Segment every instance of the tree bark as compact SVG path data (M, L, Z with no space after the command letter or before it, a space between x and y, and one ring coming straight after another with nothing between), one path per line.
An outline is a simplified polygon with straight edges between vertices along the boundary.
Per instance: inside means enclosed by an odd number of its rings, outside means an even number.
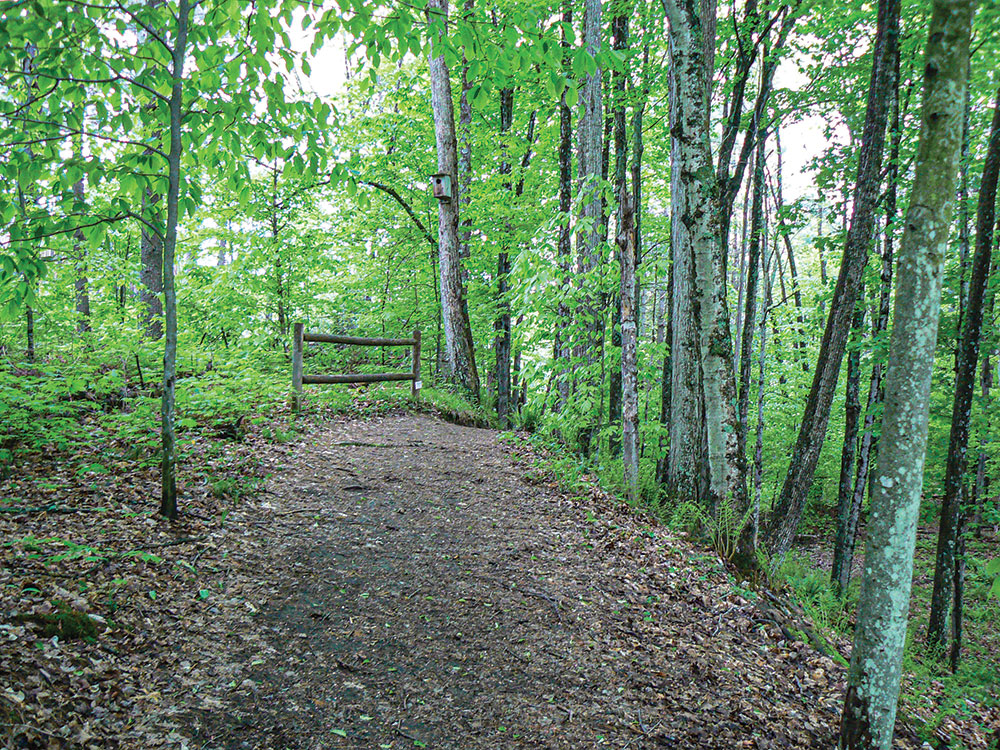
M766 543L772 555L781 558L789 549L794 539L823 444L851 321L862 282L862 276L873 234L889 101L895 86L895 58L898 52L899 0L880 0L878 8L878 28L858 171L854 189L853 212L840 271L821 345L813 380L785 481L767 528Z
M627 193L626 184L628 178L627 165L626 113L625 109L626 77L625 72L615 70L612 75L613 109L613 136L615 149L614 194L619 198L616 213L616 225L619 236L617 251L619 255L622 251L621 230L624 220L625 207L622 202ZM611 350L619 355L619 363L612 362L609 380L609 422L612 427L609 443L610 455L618 455L621 449L615 430L622 421L624 369L623 354L623 318L626 302L613 294L611 302L612 309ZM628 20L626 15L616 14L612 20L613 48L622 53L628 48ZM626 260L618 257L619 265L624 272ZM634 295L635 287L633 278L631 287ZM624 290L625 281L621 280L621 289ZM634 310L635 304L634 300L630 304Z
M637 282L636 278L637 262L634 238L634 206L623 185L619 194L619 207L620 220L618 236L618 249L621 267L620 299L621 303L621 342L622 424L622 450L624 481L627 499L634 504L639 499L638 408L637 312L636 299Z
M927 437L930 390L940 306L942 268L948 242L960 148L963 94L967 81L969 43L976 0L934 0L925 62L923 107L913 183L900 251L900 260L886 388L887 395L878 465L873 488L866 561L839 742L839 748L888 750L892 744L908 612Z
M962 502L967 466L967 450L983 320L984 304L992 257L992 247L998 176L1000 172L1000 91L998 91L978 198L975 248L967 291L967 301L957 349L957 367L945 483L935 561L935 571L927 639L932 648L943 649L947 642L948 609L952 599L952 586L955 576L956 550L962 531Z
M513 231L510 221L505 219L501 245L498 255L497 278L497 317L494 324L495 336L494 352L495 356L497 401L497 415L501 427L507 429L511 424L511 318L508 294L508 278L510 271L509 253ZM505 88L500 91L500 134L502 155L499 173L504 176L503 188L508 195L511 203L514 199L507 140L513 122L513 89Z
M163 238L159 231L153 231L144 224L141 229L140 252L140 301L142 305L142 315L141 322L146 338L150 340L160 340L163 335L163 305L160 296L163 292ZM160 213L156 208L161 199L160 195L146 191L142 213L155 226L160 227Z
M570 320L570 310L567 299L570 293L570 272L571 238L570 213L572 196L572 114L563 91L559 107L559 147L558 151L559 173L559 209L561 218L558 232L557 259L560 288L554 344L556 390L555 411L559 412L568 400L570 389L569 360L571 352L568 339ZM562 19L564 25L560 44L563 50L563 66L568 74L571 70L570 47L565 29L572 25L572 0L564 0Z
M736 407L736 384L733 366L733 351L722 252L719 242L717 205L718 187L711 164L705 75L706 71L699 7L691 0L668 0L666 4L670 28L672 67L676 89L676 122L671 132L676 140L678 179L684 187L677 213L672 216L672 226L682 224L686 227L685 248L691 255L694 287L693 298L697 322L709 475L707 501L713 512L732 511L739 519L747 508L745 464Z
M842 595L846 592L850 579L858 528L865 491L869 488L872 462L877 452L878 440L874 428L877 409L884 399L883 380L885 369L885 347L881 342L887 330L891 310L895 235L898 173L901 139L898 75L899 59L897 55L897 86L893 94L890 156L887 175L886 206L886 218L881 265L880 288L878 306L873 312L872 338L875 348L865 413L863 432L858 451L850 512L844 520L847 526L842 527L838 525L831 576L831 582Z
M177 33L173 44L171 73L172 85L169 103L170 127L170 146L168 156L168 171L167 218L163 243L163 280L165 339L161 409L161 428L162 446L160 514L172 520L178 517L176 479L176 447L174 425L177 347L177 313L174 277L174 260L177 242L177 232L179 216L180 174L182 147L182 102L184 66L187 49L187 39L190 10L190 0L179 0L177 12Z
M456 381L476 400L479 396L480 382L476 366L470 322L463 302L465 295L458 244L459 202L452 200L439 200L439 233L438 240L442 317L445 339L445 376ZM445 36L448 13L448 0L429 0L427 7L427 20L432 29L429 66L431 82L431 100L433 112L439 172L450 176L453 185L457 185L457 148L454 113L449 72L443 52L435 53L435 42L440 46Z
M670 172L671 258L669 328L669 348L665 358L665 378L668 358L670 373L669 395L665 383L663 403L668 406L669 449L666 465L666 482L679 501L697 500L702 493L699 468L705 464L704 420L698 331L695 320L695 285L693 259L689 229L681 219L687 187L682 179L682 144L677 136L681 110L681 96L676 65L671 65L669 73L669 126L671 135ZM675 42L672 34L669 39L672 55Z
M89 282L87 276L86 249L84 245L85 239L82 230L78 229L74 233L74 241L73 258L75 273L74 283L75 299L75 308L77 316L76 330L80 333L85 333L91 331L91 315L89 289ZM83 204L85 200L85 188L84 179L80 178L73 186L73 191L78 203Z
M600 245L604 237L603 216L604 211L600 182L604 172L603 163L602 71L599 64L595 71L585 75L580 95L581 114L578 127L579 149L578 179L581 186L581 218L584 228L577 234L577 283L580 295L577 310L577 319L584 332L574 351L587 365L599 362L603 335L602 314L598 307L598 294L586 277L597 268L600 261ZM585 0L584 31L584 46L588 54L596 61L600 54L602 0ZM597 421L596 415L585 416L580 432L580 447L583 453L589 453ZM590 384L578 381L578 387L591 388ZM593 401L601 402L599 397Z
M754 163L752 186L753 191L751 215L751 228L746 268L745 303L742 319L741 353L739 370L740 374L738 404L739 422L744 445L748 430L749 404L751 378L752 350L753 330L756 324L756 310L761 252L763 237L764 192L765 188L764 178L766 155L766 131L759 136Z

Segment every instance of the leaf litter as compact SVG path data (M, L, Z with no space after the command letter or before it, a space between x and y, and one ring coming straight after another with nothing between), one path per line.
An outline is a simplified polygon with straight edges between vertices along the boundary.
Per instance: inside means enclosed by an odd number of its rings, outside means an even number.
M846 671L841 664L795 637L808 627L788 605L739 589L718 559L621 504L591 483L572 496L560 491L555 478L529 469L537 457L528 445L504 446L493 431L445 423L424 414L322 423L297 442L274 447L252 434L204 462L225 478L269 477L261 490L233 502L202 481L188 481L182 521L170 526L149 513L158 495L156 471L123 464L86 482L53 459L41 458L3 488L4 496L22 497L22 507L65 507L69 512L0 513L4 534L0 637L0 736L13 748L496 748L806 748L834 746ZM971 747L986 748L1000 717L973 713L970 717L949 717L938 731ZM897 747L917 748L915 711L897 727ZM832 644L846 656L850 643Z

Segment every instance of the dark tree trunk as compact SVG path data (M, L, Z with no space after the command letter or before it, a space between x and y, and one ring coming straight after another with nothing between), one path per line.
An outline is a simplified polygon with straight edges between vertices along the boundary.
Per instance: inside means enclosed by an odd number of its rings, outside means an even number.
M183 147L181 130L183 105L182 95L184 66L187 50L187 39L190 10L189 0L179 0L177 15L177 34L173 44L171 73L172 87L169 102L170 124L170 147L168 155L168 172L167 217L163 242L163 276L165 339L163 366L163 390L161 402L161 428L162 446L160 515L172 520L178 517L176 478L176 447L174 422L177 348L177 311L174 278L174 264L179 216L181 157Z
M29 363L34 363L36 354L35 347L35 329L34 312L31 305L25 305L26 336L26 358Z
M947 620L955 574L956 548L963 531L962 499L967 465L967 448L983 318L984 301L990 270L998 175L1000 171L1000 92L998 92L979 192L976 228L976 240L968 291L967 305L958 345L957 368L945 484L937 546L935 572L928 631L928 643L934 648L944 648L947 641Z
M510 272L510 261L509 252L513 230L509 220L505 220L504 234L498 256L497 281L497 318L494 324L495 336L494 350L496 371L497 411L498 420L502 428L509 428L511 424L511 319L508 295L508 276ZM507 140L512 125L513 113L513 89L508 88L500 90L500 134L502 155L499 173L504 176L503 188L513 202L513 190Z
M618 198L616 225L620 233L624 217L623 198L626 194L627 170L627 154L625 92L626 77L624 71L615 71L612 76L613 102L613 137L615 150L614 193ZM623 367L612 361L609 379L609 422L612 427L609 448L612 456L618 455L621 449L616 430L622 419L622 399ZM612 352L617 353L620 363L622 354L622 310L626 302L620 298L619 293L612 295L611 305L612 311L611 344ZM624 52L627 48L628 40L628 18L619 14L612 17L613 49ZM623 246L620 239L617 244L617 251L620 257ZM618 257L620 267L624 271L626 260ZM634 278L631 288L634 294ZM629 303L634 309L634 300ZM622 290L626 283L622 280Z
M886 222L884 236L878 307L873 312L872 339L876 345L871 374L862 436L858 450L850 513L845 520L846 527L838 526L831 579L834 586L843 594L849 583L857 539L857 532L865 491L869 487L871 470L877 450L877 438L874 427L877 408L884 401L883 382L885 367L884 347L880 343L887 330L891 307L899 157L901 140L899 91L898 84L893 96L890 157L888 166L886 200ZM897 56L897 85L899 60Z
M554 345L556 389L555 411L559 412L568 400L570 389L570 374L569 369L570 345L568 340L570 320L570 310L567 298L570 293L571 234L570 225L570 214L572 194L572 114L564 91L559 106L559 148L558 152L559 170L559 209L561 218L558 235L557 256L560 291ZM561 42L563 53L563 66L568 74L571 70L570 47L565 29L572 26L572 0L565 0L562 15L563 28Z
M150 340L160 340L163 335L163 306L160 296L163 291L163 239L159 211L155 209L162 196L146 191L143 213L152 224L158 228L155 232L144 224L141 230L140 259L140 299L142 306L142 316L141 321L146 338Z
M77 317L76 329L80 333L90 332L91 328L91 315L89 289L89 282L87 276L86 248L84 246L85 239L82 230L78 229L74 234L74 241L73 260L75 268L74 290L75 294L75 306ZM73 185L73 191L78 203L83 204L85 199L85 187L83 177Z
M740 349L738 412L740 429L742 433L742 442L746 444L748 425L751 377L753 331L756 323L758 284L763 237L764 193L765 188L764 179L766 155L766 132L761 132L759 139L754 160L750 239L746 264L745 303L742 319L743 324Z
M862 275L873 234L889 102L895 86L895 59L898 52L899 0L880 0L878 8L878 28L864 129L853 203L854 210L845 246L844 255L822 341L813 380L786 478L768 525L766 541L772 555L782 557L789 549L795 536L823 443L852 318L862 282Z

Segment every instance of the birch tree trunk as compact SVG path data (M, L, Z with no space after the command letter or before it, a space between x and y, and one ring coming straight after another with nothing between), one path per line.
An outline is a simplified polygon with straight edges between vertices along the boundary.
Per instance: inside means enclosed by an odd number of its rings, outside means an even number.
M480 383L474 353L470 322L463 303L464 293L458 244L459 202L453 199L439 201L439 235L438 239L442 318L445 337L445 377L454 380L468 391L474 399L479 397ZM427 7L427 19L431 29L431 38L429 66L431 83L431 96L439 172L450 176L453 185L457 185L457 148L454 113L449 72L443 52L435 52L435 44L441 46L445 37L448 14L448 0L429 0Z
M924 69L924 91L920 140L915 162L914 180L902 238L879 459L873 489L865 567L839 742L839 748L888 750L892 745L913 569L913 559L927 439L930 388L940 309L942 268L948 242L962 132L962 109L967 77L971 28L976 0L934 0Z
M932 647L943 648L947 641L948 610L952 599L952 584L955 576L956 550L962 528L962 500L967 468L967 454L973 396L978 361L986 291L992 257L992 247L998 177L1000 170L1000 91L998 91L978 198L975 248L967 291L965 312L957 349L957 368L945 484L937 545L935 571L928 630L928 642Z

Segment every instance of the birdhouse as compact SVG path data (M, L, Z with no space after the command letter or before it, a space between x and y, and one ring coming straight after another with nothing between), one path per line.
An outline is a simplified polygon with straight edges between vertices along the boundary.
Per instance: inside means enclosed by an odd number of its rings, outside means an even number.
M433 191L434 196L443 202L450 202L453 196L452 187L452 180L450 174L441 173L431 175Z

